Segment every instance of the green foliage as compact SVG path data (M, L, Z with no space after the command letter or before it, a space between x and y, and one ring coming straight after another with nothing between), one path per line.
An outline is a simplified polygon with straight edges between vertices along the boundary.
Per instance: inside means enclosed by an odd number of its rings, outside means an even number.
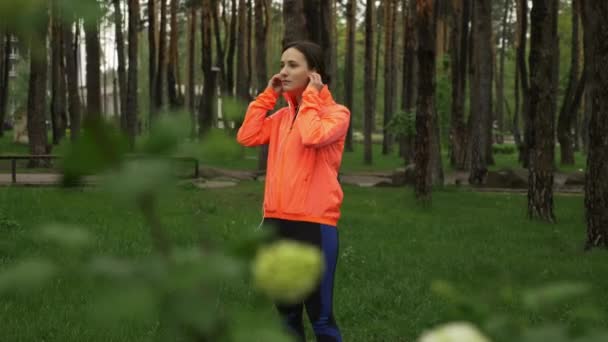
M511 144L493 144L492 147L493 154L501 154L508 155L513 154L517 152L517 149L515 145Z
M397 138L399 138L407 136L411 136L415 134L415 112L408 112L399 110L395 113L392 118L387 127L389 131Z

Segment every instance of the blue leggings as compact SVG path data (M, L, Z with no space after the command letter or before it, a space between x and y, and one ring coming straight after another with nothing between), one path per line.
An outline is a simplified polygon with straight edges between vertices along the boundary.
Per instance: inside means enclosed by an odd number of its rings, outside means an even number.
M337 227L316 223L266 218L263 222L275 228L279 239L288 239L311 244L319 248L322 252L326 262L324 274L318 287L303 302L291 305L275 304L288 330L298 337L301 341L305 341L305 335L303 325L303 308L305 308L318 342L342 342L341 335L333 314L333 293L334 277L338 255L338 231Z

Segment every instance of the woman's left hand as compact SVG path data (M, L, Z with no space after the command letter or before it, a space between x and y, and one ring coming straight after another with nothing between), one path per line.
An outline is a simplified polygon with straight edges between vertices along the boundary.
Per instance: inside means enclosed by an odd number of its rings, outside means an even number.
M309 74L310 81L308 85L313 87L319 91L323 88L324 84L323 85L322 79L320 74L315 72L313 72Z

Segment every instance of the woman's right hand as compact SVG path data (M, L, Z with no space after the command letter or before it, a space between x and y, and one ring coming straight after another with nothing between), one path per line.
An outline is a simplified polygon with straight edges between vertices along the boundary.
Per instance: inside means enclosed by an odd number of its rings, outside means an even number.
M268 86L272 88L273 88L274 91L280 95L282 92L282 81L280 75L281 74L277 74L273 75L269 82Z

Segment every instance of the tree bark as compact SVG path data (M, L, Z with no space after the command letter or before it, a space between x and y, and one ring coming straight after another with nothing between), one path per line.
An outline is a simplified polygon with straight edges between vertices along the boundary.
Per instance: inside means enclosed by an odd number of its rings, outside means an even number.
M199 137L203 137L211 128L213 123L213 106L215 87L215 76L212 67L212 36L211 32L212 12L212 8L211 0L203 0L201 23L202 56L203 86L203 92L200 104L198 121L199 127Z
M500 44L499 67L497 81L498 88L496 94L496 116L498 132L497 137L497 142L500 144L504 143L504 108L505 104L504 91L505 58L506 53L507 39L508 20L511 10L511 0L505 0L504 11L502 21Z
M247 42L249 35L247 21L247 5L246 0L239 0L238 17L238 29L237 52L237 73L236 77L237 91L237 96L242 100L246 102L250 102L248 66Z
M389 0L384 2L384 21L385 25L384 48L384 100L383 123L383 135L382 154L386 155L390 153L392 144L392 136L388 130L388 125L392 118L394 110L394 97L395 87L393 83L394 79L393 75L396 71L394 64L394 42L393 35L395 34L396 8L396 0Z
M306 19L303 0L283 0L283 7L284 35L282 46L285 46L294 41L308 39L307 30Z
M417 0L417 14L418 52L417 56L419 68L418 73L418 93L416 117L415 162L415 194L418 201L423 204L430 204L431 198L431 176L429 171L429 167L431 156L431 144L433 124L435 93L435 85L436 31L434 19L435 17L433 0Z
M259 93L267 87L268 77L266 58L266 52L268 48L268 44L267 44L270 25L270 2L267 0L255 0L255 28L256 66L257 88ZM258 170L266 170L267 165L268 145L262 145L260 149L258 161Z
M10 57L12 41L11 42L12 37L10 33L0 31L0 137L2 137L4 133L4 123L6 115L9 96L8 87L9 89L9 74L11 66Z
M63 40L65 56L68 100L68 105L70 128L70 137L72 141L76 141L80 137L81 115L81 103L78 90L78 71L76 54L77 56L77 48L72 30L73 30L74 19L73 12L65 15L65 21L63 27Z
M403 4L404 10L404 19L403 17L404 31L403 43L404 47L403 64L402 110L409 114L415 111L415 104L414 100L417 96L416 91L417 91L416 84L417 67L416 48L417 43L415 26L416 26L416 0L404 0ZM414 162L414 132L407 132L400 140L400 156L403 158L406 165Z
M558 0L534 0L531 12L531 43L529 60L530 70L529 116L531 127L529 141L530 154L528 200L528 214L530 218L538 218L545 221L554 222L555 218L553 211L554 154L555 143L554 130L554 123L556 107L555 98L557 94L554 65L555 61L552 57L555 53L556 47Z
M487 130L489 125L488 121L492 119L492 82L493 74L492 51L492 43L491 0L480 0L473 3L473 19L472 32L474 48L472 58L473 65L472 92L472 98L470 118L471 125L470 144L470 157L471 161L469 179L469 184L478 185L483 183L487 174L488 156L488 150L487 146L490 142Z
M517 44L516 54L521 92L522 92L522 104L521 113L523 117L524 129L524 137L522 146L519 147L519 160L526 169L529 164L529 149L531 129L531 124L529 116L529 83L526 59L526 51L528 26L527 22L528 4L528 0L518 0L518 4L517 17L519 34Z
M227 66L226 81L225 83L226 87L225 92L230 95L232 95L234 90L234 60L236 48L237 34L237 23L238 19L237 10L237 0L231 0L231 14L230 29L228 49L227 56Z
M137 117L138 105L138 49L140 14L140 7L139 0L129 0L128 5L129 16L128 27L128 37L129 41L128 50L128 56L129 64L128 73L125 116L126 116L126 129L131 148L135 147L135 139L138 133L138 121Z
M450 50L451 57L452 87L452 104L450 142L450 162L452 167L457 170L466 170L467 131L464 117L465 105L468 52L468 44L470 13L469 14L470 6L469 0L453 0L453 6L451 26L451 42L452 46Z
M605 66L605 62L608 57L608 48L606 44L608 40L608 3L604 1L587 1L582 3L583 7L584 45L586 60L586 69L589 84L588 91L590 95L591 113L589 129L589 139L585 191L585 214L587 225L587 240L585 246L587 250L598 246L608 247L608 177L608 139L605 138L608 131L608 73Z
M156 0L148 0L148 56L149 66L148 70L149 82L149 97L150 119L152 121L154 120L157 113L155 95L156 97L156 80L157 60L156 37L157 24L156 11Z
M197 9L195 6L191 6L189 10L189 20L188 24L189 28L188 33L188 44L187 53L188 57L187 68L187 89L186 94L188 108L191 118L191 136L195 137L198 131L197 127L196 108L195 104L196 100L195 91L195 76L196 71L195 64L195 59L197 16Z
M365 25L365 54L364 77L364 162L367 166L372 164L372 133L375 108L376 104L375 101L376 93L374 76L375 54L374 48L375 22L375 0L366 0Z
M352 112L354 112L353 103L353 96L354 78L355 70L354 66L355 60L355 42L356 20L356 0L348 0L346 4L346 43L344 83L344 105ZM346 152L351 152L354 150L353 137L353 128L352 124L353 120L351 115L346 139L345 148Z
M154 104L156 112L162 109L164 104L165 74L165 69L167 64L166 57L166 42L167 32L166 28L167 20L167 0L160 0L160 20L158 52L158 58L156 71L155 88L155 102Z
M320 27L321 31L321 35L319 43L324 53L324 57L326 80L326 84L332 89L334 89L335 65L335 58L334 54L335 39L333 36L333 29L335 13L333 9L333 0L320 0L320 14L321 23Z
M47 63L47 34L49 22L48 14L46 8L41 8L40 20L35 22L35 31L30 50L30 69L27 110L27 126L30 154L35 155L42 155L48 153L47 146L48 142L45 111L46 107ZM40 160L30 160L29 167L36 167L40 165Z
M65 135L67 123L66 102L66 87L63 43L62 39L63 31L62 27L63 13L60 13L59 6L54 0L52 10L52 31L51 47L52 51L51 74L51 91L52 95L51 100L51 123L52 121L53 144L58 145Z
M170 35L169 50L167 68L167 92L169 105L172 110L176 110L183 106L183 98L181 94L180 85L178 81L179 77L179 69L178 64L179 56L178 52L179 40L179 27L177 22L178 0L171 0L170 5ZM223 59L218 58L218 62Z
M573 127L578 110L578 106L574 107L574 101L576 89L581 81L579 79L579 55L580 51L579 32L580 0L573 0L572 5L572 34L571 57L571 62L567 88L564 97L558 120L557 135L560 146L561 165L574 165L575 161L574 154Z
M88 18L84 23L86 47L86 65L87 103L87 111L86 120L97 120L101 119L101 75L100 60L101 50L99 38L99 24L98 19L92 18Z

